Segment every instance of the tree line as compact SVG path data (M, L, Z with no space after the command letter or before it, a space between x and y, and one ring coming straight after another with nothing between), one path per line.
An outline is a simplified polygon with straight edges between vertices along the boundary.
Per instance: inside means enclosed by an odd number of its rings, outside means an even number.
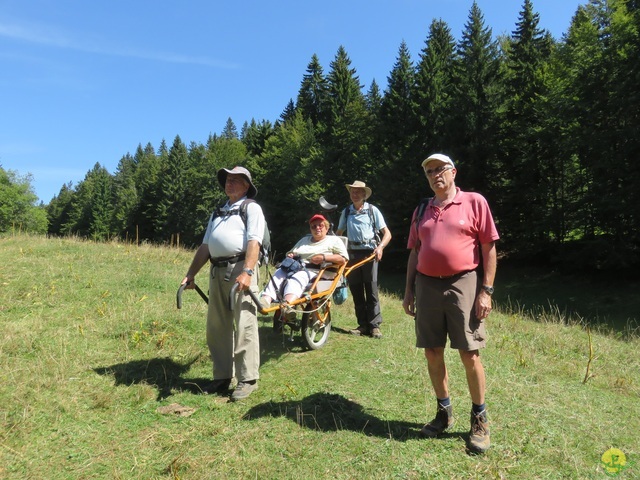
M600 269L618 269L639 264L640 172L638 157L640 142L640 2L636 0L591 0L578 8L567 31L559 41L543 28L530 0L524 0L513 33L495 38L476 2L472 5L460 39L456 40L444 20L432 20L422 49L415 59L402 41L383 91L374 79L368 87L362 86L345 48L340 46L326 73L317 55L312 56L297 92L275 122L265 120L245 122L239 132L230 118L221 133L210 135L206 142L185 144L178 135L170 146L163 141L157 149L149 143L122 157L113 175L97 163L76 186L66 183L46 207L49 234L159 242L179 241L188 247L200 243L210 212L225 198L214 175L219 168L243 164L252 171L276 250L284 253L305 230L305 219L316 209L319 196L344 206L349 200L344 184L364 180L375 191L371 201L380 207L394 236L391 249L404 253L413 208L430 193L419 162L433 151L451 155L458 169L457 182L462 189L481 192L489 201L502 237L500 250L513 256Z

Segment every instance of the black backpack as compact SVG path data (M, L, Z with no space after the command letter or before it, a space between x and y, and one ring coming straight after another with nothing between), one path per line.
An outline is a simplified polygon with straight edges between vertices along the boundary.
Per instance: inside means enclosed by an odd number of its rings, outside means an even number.
M253 199L245 199L238 209L234 209L229 211L223 211L222 209L226 203L221 205L215 209L210 220L220 217L224 217L239 214L246 228L247 222L247 205L256 201ZM260 247L259 266L268 263L271 250L271 245L270 232L265 218L265 224L262 243Z
M417 208L417 212L414 221L416 231L416 235L417 235L420 223L425 210L430 201L434 197L424 197L420 202ZM416 236L417 240L416 250L420 250L420 243L419 236Z

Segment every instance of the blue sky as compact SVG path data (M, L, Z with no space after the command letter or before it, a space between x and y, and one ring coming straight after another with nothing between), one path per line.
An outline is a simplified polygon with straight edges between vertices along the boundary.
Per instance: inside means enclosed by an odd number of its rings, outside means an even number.
M414 61L418 59L432 21L440 18L448 24L456 40L460 38L473 0L327 0L320 2L285 0L235 2L207 0L172 2L161 0L0 0L0 166L22 175L31 174L34 191L47 204L66 182L78 183L97 162L113 173L121 157L150 142L157 149L163 139L170 145L177 134L185 144L205 142L210 134L221 132L230 116L240 131L244 121L277 120L290 99L295 98L312 54L317 54L326 74L340 45L344 46L366 92L373 79L384 89L402 41L406 42ZM533 0L534 9L540 14L540 25L559 39L567 30L577 8L588 0ZM477 0L487 26L492 28L494 36L513 32L523 0Z

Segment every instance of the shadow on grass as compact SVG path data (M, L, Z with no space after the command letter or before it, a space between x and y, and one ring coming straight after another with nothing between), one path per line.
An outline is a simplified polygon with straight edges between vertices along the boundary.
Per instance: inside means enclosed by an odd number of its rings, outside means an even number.
M323 392L319 392L311 395L299 401L269 402L254 406L245 414L244 419L249 420L265 417L285 417L295 422L302 427L325 432L349 430L367 435L403 441L420 438L419 431L422 425L410 422L395 420L382 420L369 413L360 405L340 395ZM463 436L454 433L448 436Z
M310 352L304 341L300 330L293 331L292 336L290 327L284 327L284 331L276 332L273 329L273 322L272 317L259 317L259 321L263 324L259 328L260 332L261 352L261 363L263 364L272 359L276 359L284 355L291 353L299 353ZM332 335L336 333L349 333L348 330L341 329L332 325L331 331L326 342L331 342Z
M211 383L212 378L188 378L184 377L194 364L205 354L201 354L182 363L178 362L168 357L162 358L141 359L92 369L99 375L113 376L115 386L128 386L136 384L152 385L158 390L157 401L162 400L178 392L190 392L194 394L203 394L205 387ZM261 363L277 358L288 353L305 352L299 332L295 333L291 341L287 335L278 334L273 331L271 324L263 324L271 319L266 318L260 318L259 332L261 349Z
M158 390L157 401L164 399L179 391L187 391L197 394L202 394L204 387L211 382L212 378L183 378L183 376L200 357L198 356L184 363L179 363L169 358L157 358L136 360L93 369L98 375L113 376L115 386L129 386L135 384L153 385Z

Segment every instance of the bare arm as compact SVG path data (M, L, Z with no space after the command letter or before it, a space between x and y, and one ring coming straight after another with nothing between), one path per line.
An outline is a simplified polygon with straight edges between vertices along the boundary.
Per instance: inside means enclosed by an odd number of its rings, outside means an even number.
M201 244L199 248L196 251L190 266L186 275L180 284L182 285L188 282L193 282L195 276L205 264L209 258L209 250L207 244ZM191 285L186 288L193 288L193 286Z
M493 286L497 267L497 253L495 245L495 242L484 244L481 245L483 262L483 268L484 272L482 285ZM476 316L479 320L483 320L488 316L492 309L492 298L487 292L481 289L477 296L475 304L475 310Z
M332 263L338 265L342 265L347 261L342 255L338 254L316 254L309 258L309 261L314 264L319 265L325 262Z
M405 294L403 302L403 306L406 314L408 315L415 316L415 297L414 288L417 271L417 264L418 258L416 249L412 249L407 262L407 268L405 290Z
M383 235L379 245L373 250L376 255L376 261L380 261L382 257L384 248L390 243L392 236L388 227L384 227L381 231Z
M257 240L249 240L247 243L247 248L243 268L253 270L256 268L259 256L260 244ZM247 273L243 271L236 279L236 283L238 284L238 290L247 290L251 284L251 276Z

